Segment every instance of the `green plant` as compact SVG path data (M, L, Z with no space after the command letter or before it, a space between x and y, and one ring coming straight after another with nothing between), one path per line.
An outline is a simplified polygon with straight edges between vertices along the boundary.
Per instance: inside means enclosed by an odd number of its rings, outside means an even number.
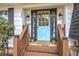
M77 47L72 46L71 45L69 49L73 51L77 51Z
M8 42L9 44L8 40L11 39L11 38L14 34L14 25L8 22L7 19L3 19L5 18L1 19L0 20L0 47L1 55L6 55L7 52L8 54Z

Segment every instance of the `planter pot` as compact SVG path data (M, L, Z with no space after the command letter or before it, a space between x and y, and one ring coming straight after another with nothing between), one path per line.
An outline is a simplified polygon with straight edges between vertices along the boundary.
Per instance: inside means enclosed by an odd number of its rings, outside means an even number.
M75 51L71 50L70 53L71 56L76 56L77 52L78 51Z

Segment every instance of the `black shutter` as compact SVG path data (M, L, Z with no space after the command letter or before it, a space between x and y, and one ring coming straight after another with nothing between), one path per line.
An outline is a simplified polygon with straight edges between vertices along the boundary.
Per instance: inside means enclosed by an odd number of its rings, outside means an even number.
M8 21L13 24L14 24L14 8L8 8Z

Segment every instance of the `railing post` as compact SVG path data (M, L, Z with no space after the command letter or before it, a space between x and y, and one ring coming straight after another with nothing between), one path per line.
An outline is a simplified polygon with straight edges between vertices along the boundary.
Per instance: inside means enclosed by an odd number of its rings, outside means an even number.
M58 49L58 53L60 57L62 54L62 39L64 35L63 34L62 28L60 24L58 26L58 38L57 42L59 43L57 45Z
M20 55L19 48L19 35L15 36L14 35L13 44L13 56L19 56Z
M27 35L26 33L27 38L26 36L27 41L26 42L28 47L29 41L29 34L28 25L27 27Z
M68 48L69 50L68 45L68 40L65 36L62 41L62 56L68 56Z
M60 57L62 54L62 45L61 41L58 41L58 53Z

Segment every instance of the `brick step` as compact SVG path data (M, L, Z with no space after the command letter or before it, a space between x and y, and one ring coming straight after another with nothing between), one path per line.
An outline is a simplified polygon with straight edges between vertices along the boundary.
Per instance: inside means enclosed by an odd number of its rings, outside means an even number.
M40 52L36 52L26 51L25 56L59 56L57 54L45 53Z
M58 52L57 47L44 46L33 45L29 45L26 50L28 51L32 51L41 52L53 53L57 54Z

